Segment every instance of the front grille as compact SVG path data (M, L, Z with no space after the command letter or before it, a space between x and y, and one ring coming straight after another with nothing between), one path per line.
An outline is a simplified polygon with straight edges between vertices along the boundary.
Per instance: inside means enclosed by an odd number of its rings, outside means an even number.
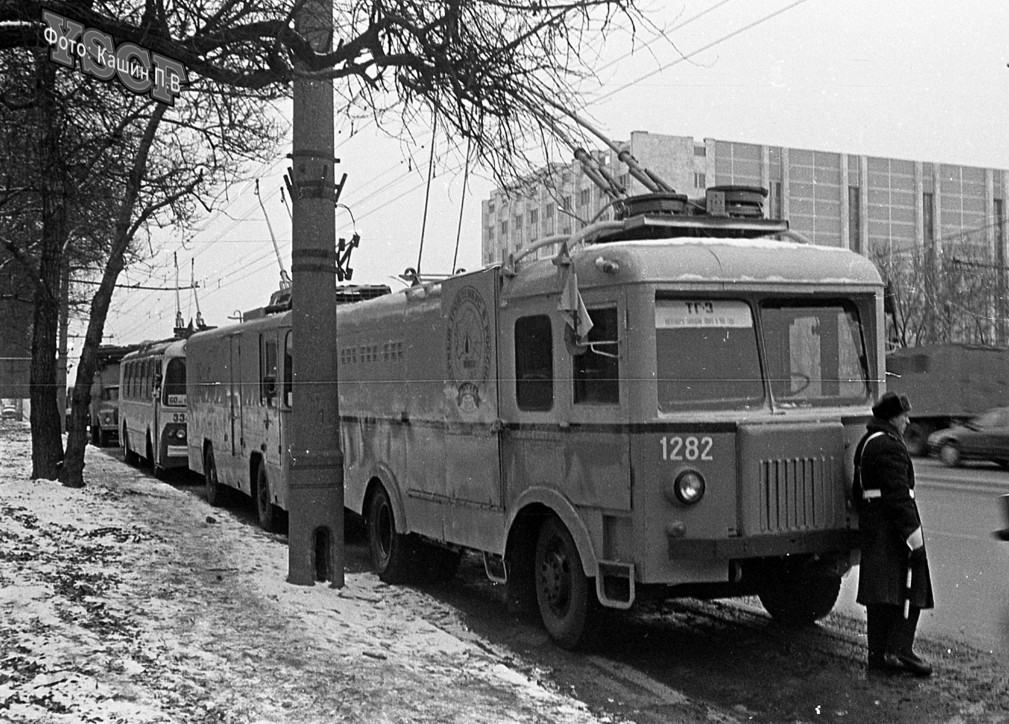
M759 465L758 497L759 501L759 533L772 533L833 528L837 523L840 511L837 507L844 502L838 492L840 488L838 473L841 467L834 456L823 457L761 459Z

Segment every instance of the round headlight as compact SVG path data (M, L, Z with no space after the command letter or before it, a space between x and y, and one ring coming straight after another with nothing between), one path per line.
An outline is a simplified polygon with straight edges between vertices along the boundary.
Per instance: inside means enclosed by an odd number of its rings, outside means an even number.
M702 499L705 491L705 484L703 476L700 473L693 470L685 470L679 474L675 480L673 487L676 497L682 504L691 505L697 503Z

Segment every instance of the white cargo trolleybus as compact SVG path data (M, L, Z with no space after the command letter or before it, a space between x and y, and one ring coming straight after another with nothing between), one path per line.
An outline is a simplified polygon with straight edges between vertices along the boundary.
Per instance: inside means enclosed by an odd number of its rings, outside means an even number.
M628 609L641 594L710 597L757 594L773 617L792 623L811 622L831 611L843 576L856 559L856 521L848 503L853 450L881 384L883 286L874 265L853 251L786 240L787 223L762 219L762 190L723 187L708 192L739 215L709 216L678 195L664 194L626 203L624 219L588 226L542 258L546 245L496 266L338 308L339 389L346 506L366 519L373 562L383 580L400 583L421 574L451 577L463 549L482 554L489 577L508 582L510 596L537 606L548 633L563 647L583 644L600 607ZM290 340L290 313L194 336L189 340L190 466L205 473L209 488L230 485L258 497L264 523L286 504L287 467L284 425L288 413L291 357L269 349L300 351ZM265 412L237 430L234 406L254 404L259 395ZM252 362L238 338L254 337ZM271 380L282 380L279 390L269 403Z

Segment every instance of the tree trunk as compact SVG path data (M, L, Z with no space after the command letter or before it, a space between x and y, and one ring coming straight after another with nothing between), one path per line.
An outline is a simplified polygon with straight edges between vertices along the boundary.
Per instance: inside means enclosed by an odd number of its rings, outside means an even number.
M38 104L38 126L42 131L39 143L39 191L42 213L39 276L35 281L32 351L30 382L32 445L32 478L56 479L63 456L61 414L57 402L57 344L61 272L64 246L67 236L66 166L62 163L59 122L54 96L55 86L55 67L47 57L47 51L39 51L36 56Z
M103 334L104 326L117 279L124 265L124 255L134 237L140 222L133 220L141 186L145 173L151 145L167 106L161 103L155 103L133 162L117 216L115 236L98 290L92 300L88 327L82 351L73 395L74 399L73 415L68 433L66 460L60 474L60 480L66 487L84 487L84 457L87 441L85 421L90 397L90 388L97 366L97 353Z
M123 267L123 252L126 246L117 243L107 263L98 290L92 300L88 326L78 368L73 394L72 416L68 429L66 457L59 479L66 487L83 487L85 483L83 476L85 451L88 439L87 432L91 387L97 368L98 350L103 334L104 326L117 278Z

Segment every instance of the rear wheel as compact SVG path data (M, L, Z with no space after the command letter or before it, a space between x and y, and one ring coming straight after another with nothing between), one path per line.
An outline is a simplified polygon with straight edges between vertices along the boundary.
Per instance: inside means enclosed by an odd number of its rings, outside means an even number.
M957 446L951 442L945 442L940 450L940 458L943 463L950 467L955 467L959 466L962 460L961 454Z
M211 506L218 507L225 505L227 493L227 489L219 483L218 475L212 446L208 445L204 454L204 472L206 496L208 502Z
M272 502L272 497L265 462L261 461L257 469L256 497L257 511L260 524L262 528L270 532L277 532L279 528L280 510Z
M571 534L558 518L550 518L540 527L535 556L535 584L537 604L544 627L556 644L565 649L573 649L586 645L592 632L598 605L590 580L584 573L581 560Z
M384 582L392 584L404 583L413 579L417 555L416 544L406 536L396 532L395 515L389 496L384 487L379 486L371 498L367 514L367 526L370 557L380 579Z

